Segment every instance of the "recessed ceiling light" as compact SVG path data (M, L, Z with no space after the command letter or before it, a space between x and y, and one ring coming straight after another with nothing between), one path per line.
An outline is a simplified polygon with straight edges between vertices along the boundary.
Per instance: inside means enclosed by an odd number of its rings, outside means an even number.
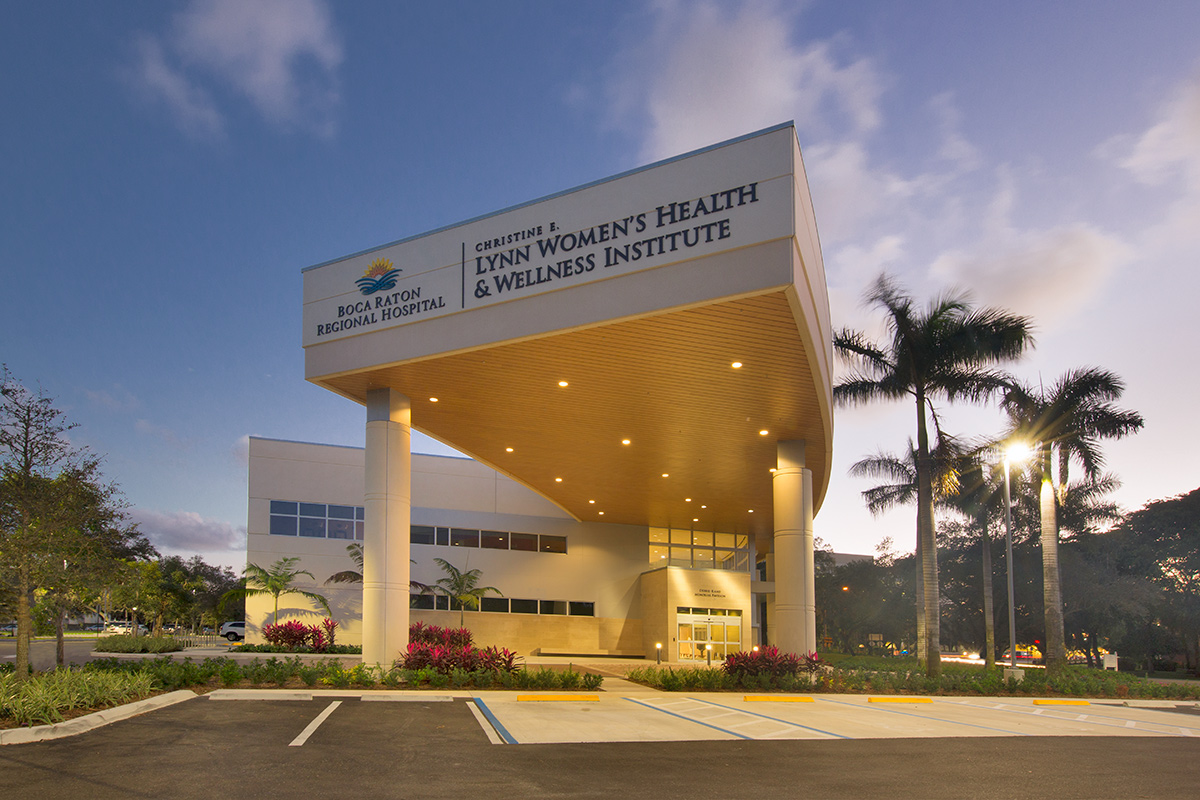
M623 439L621 443L624 445L629 445L631 444L631 440L629 439Z
M431 397L430 396L429 401L433 403L437 403L439 398L435 397Z
M692 498L688 497L690 498L685 498L685 502L691 502L692 500Z
M595 504L595 500L589 500L589 504Z
M693 518L693 522L697 522L699 521L698 518Z
M750 509L749 508L748 513L754 513L754 509Z
M706 509L707 507L706 505L702 505L701 507L702 509Z
M669 473L662 473L662 477L665 478L669 477Z
M599 515L604 515L605 512L600 510Z
M566 388L569 385L567 381L563 380L559 380L561 381L558 381L558 386Z
M768 435L769 431L767 429L763 429L759 431L759 436L764 436Z
M514 448L510 447L506 447L506 452L510 452L508 453L514 452Z
M556 477L555 480L555 482L561 483L563 479L560 477Z
M734 369L739 369L743 366L742 362L738 361L734 361L730 366Z
M776 468L770 468L769 471L771 473L776 473Z

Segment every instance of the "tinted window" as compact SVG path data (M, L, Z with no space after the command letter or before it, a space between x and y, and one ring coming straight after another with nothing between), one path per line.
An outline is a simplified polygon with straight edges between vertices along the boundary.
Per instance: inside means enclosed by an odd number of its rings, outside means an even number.
M436 530L436 545L447 546L449 543L449 528L439 527Z
M567 542L566 537L542 535L540 538L540 551L544 552L559 553L567 553Z
M270 512L273 514L288 514L295 515L297 512L297 503L293 502L272 500L270 503Z
M435 606L434 596L430 595L410 595L410 608L417 609L433 610Z
M328 538L349 540L354 538L354 527L355 523L351 520L337 519L330 519L327 524L327 534Z
M509 602L507 598L486 597L481 599L481 611L490 612L508 612L508 606Z
M526 599L511 599L511 613L538 614L538 601Z
M326 517L326 507L324 504L304 503L299 503L301 516Z
M451 531L450 541L452 546L479 548L479 530L453 529Z
M277 535L291 535L293 536L297 534L297 519L294 517L271 516L270 521L270 534Z
M322 538L326 535L324 518L319 519L303 517L300 520L299 532L301 536Z
M573 616L594 616L594 602L569 602L569 613Z
M355 508L350 506L328 505L328 517L330 518L354 520L355 516Z
M410 541L416 544L433 545L435 540L434 529L432 526L422 526L414 525L410 527Z
M541 614L562 615L566 615L567 611L567 603L564 601L558 601L542 600L539 604L539 609Z
M516 533L510 534L510 550L528 551L532 552L538 550L538 538L536 534Z
M481 531L481 545L483 548L496 549L508 549L508 536L505 532L491 531Z

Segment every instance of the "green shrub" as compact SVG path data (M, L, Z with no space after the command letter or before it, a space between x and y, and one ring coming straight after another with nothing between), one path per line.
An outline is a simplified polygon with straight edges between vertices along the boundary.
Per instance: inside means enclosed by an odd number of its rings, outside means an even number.
M107 672L98 670L60 669L35 675L24 682L17 682L13 674L0 674L0 719L11 719L21 726L56 723L63 719L63 712L78 709L101 708L146 697L153 693L152 678L144 673Z
M155 653L176 652L184 649L183 643L173 637L167 636L154 637L150 636L138 636L119 634L98 637L93 649L97 652L126 653Z

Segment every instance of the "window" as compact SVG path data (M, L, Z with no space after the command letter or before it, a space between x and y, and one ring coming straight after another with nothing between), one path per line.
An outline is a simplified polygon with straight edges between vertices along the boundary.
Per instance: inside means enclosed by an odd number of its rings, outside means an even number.
M560 536L556 536L540 535L540 545L539 549L541 552L562 553L567 553L567 542L566 537Z
M511 599L511 613L538 614L538 601L525 599Z
M480 531L482 548L491 549L499 549L508 550L508 537L506 533L497 531Z
M297 536L349 540L363 540L365 509L361 507L342 505L289 501L271 500L268 532L272 535Z
M695 569L716 569L743 572L749 572L754 545L752 538L747 535L694 530L649 528L649 562L652 567L674 566Z
M431 595L410 595L410 609L416 609L433 610L435 607L435 597Z
M567 603L564 601L553 601L543 600L539 602L539 610L542 615L567 615Z
M594 616L594 602L575 602L573 601L569 603L569 612L571 616Z
M450 533L450 546L479 548L479 531L453 528Z
M507 613L509 610L509 602L508 598L494 597L485 597L481 599L481 605L480 610L486 612L496 612Z
M514 550L536 552L538 549L538 538L536 534L518 533L510 533L510 549Z
M417 544L433 545L435 540L435 529L431 526L426 526L412 525L410 528L410 543Z

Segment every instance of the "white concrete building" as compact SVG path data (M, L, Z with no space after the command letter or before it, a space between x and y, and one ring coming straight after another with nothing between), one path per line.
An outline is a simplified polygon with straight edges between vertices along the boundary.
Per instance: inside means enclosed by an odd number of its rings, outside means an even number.
M299 554L314 575L346 568L344 534L361 529L365 550L360 617L353 617L353 595L339 593L349 636L361 636L366 663L389 663L405 648L409 619L450 622L450 610L410 609L409 578L430 581L433 556L484 572L484 581L505 593L471 621L479 641L530 651L653 655L660 642L672 660L697 656L697 645L750 646L755 615L768 640L794 652L815 650L812 523L826 490L832 457L831 326L816 226L794 127L786 124L527 204L304 270L304 342L307 379L366 407L365 451L260 440L251 443L249 558L262 566L272 555ZM409 441L414 428L470 454L475 461L411 456ZM247 623L262 623L262 609L251 603Z

